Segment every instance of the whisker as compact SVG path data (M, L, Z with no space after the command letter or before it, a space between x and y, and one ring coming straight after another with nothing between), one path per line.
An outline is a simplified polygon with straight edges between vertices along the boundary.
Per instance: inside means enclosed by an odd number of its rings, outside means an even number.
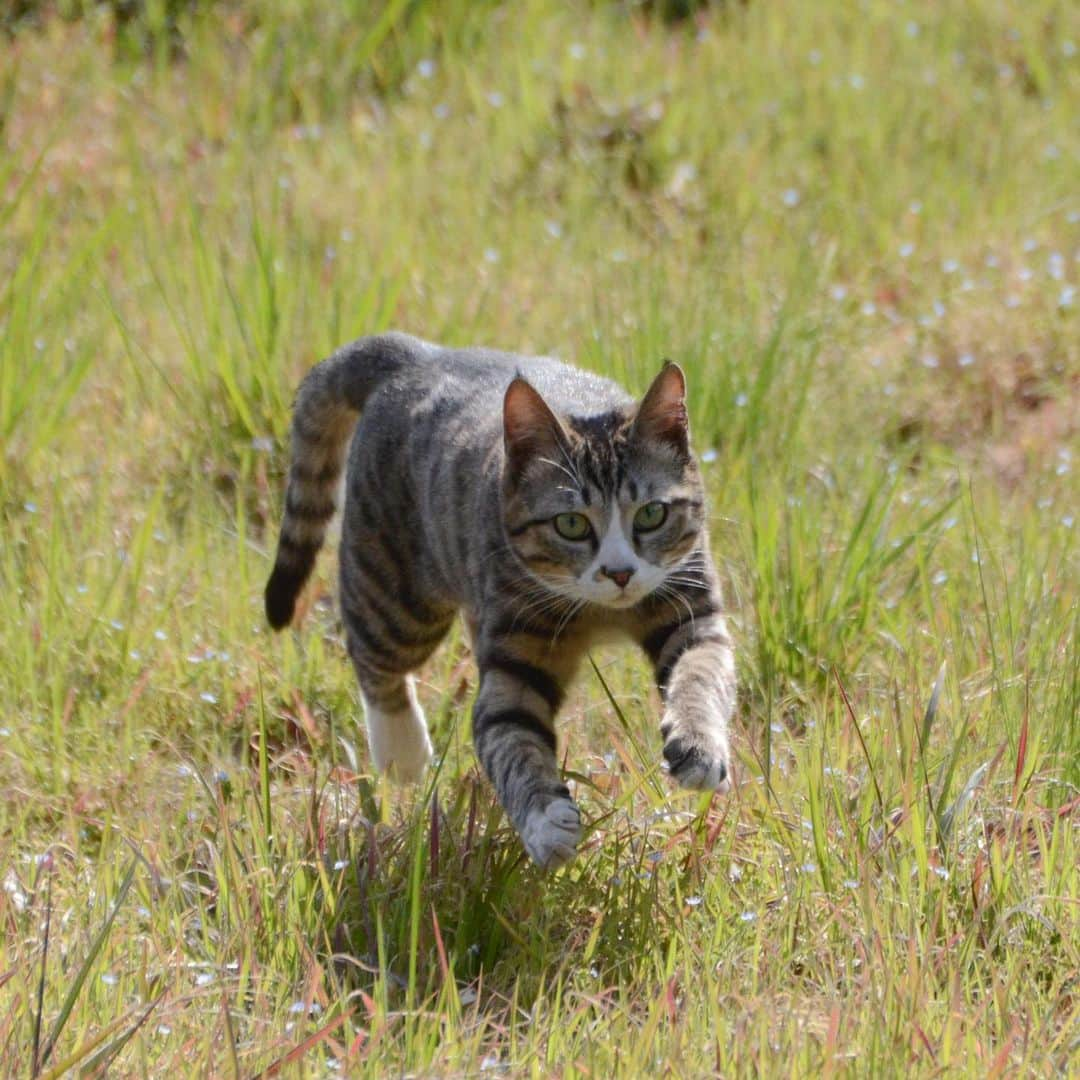
M667 588L666 582L659 585L656 591L660 596L671 604L677 615L681 619L682 613L675 601L680 601L685 607L691 626L693 626L695 619L693 608L688 598L679 591L675 589Z
M576 485L575 492L580 488L580 480L574 471L566 465L548 458L537 458L542 463L547 464L561 471ZM565 459L565 450L563 453Z
M556 641L563 630L574 616L583 608L586 602L585 600L577 600L570 608L557 625L552 637L552 644Z

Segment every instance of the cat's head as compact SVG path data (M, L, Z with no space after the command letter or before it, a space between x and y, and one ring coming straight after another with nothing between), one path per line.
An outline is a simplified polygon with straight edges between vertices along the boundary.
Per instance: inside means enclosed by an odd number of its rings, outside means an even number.
M690 451L684 374L676 364L666 363L639 404L593 416L557 416L534 387L520 376L509 385L504 398L504 447L503 513L506 536L523 566L549 589L567 598L622 609L631 607L658 588L700 543L704 522L703 490L698 467Z

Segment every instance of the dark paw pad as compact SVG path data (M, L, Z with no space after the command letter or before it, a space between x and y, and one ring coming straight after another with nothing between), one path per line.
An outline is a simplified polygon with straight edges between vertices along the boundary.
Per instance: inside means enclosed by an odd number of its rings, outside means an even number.
M727 763L722 757L715 755L684 737L676 735L668 739L664 744L663 753L673 779L682 786L693 789L726 789L728 777Z
M663 747L663 755L668 764L670 771L674 775L687 766L698 752L696 748L684 739L677 736L668 740Z

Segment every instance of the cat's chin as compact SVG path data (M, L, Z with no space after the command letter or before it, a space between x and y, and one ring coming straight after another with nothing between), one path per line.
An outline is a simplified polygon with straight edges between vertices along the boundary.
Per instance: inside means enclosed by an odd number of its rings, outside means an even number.
M622 593L609 598L593 602L600 606L616 610L626 610L635 606L644 598L636 594L630 594Z

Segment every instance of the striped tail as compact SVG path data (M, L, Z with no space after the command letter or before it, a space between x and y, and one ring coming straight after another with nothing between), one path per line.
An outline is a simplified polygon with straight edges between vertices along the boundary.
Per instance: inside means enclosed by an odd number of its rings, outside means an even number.
M313 368L304 379L297 394L291 429L291 462L275 565L265 589L265 610L270 625L277 631L292 621L298 596L311 573L337 505L337 489L354 427L368 397L384 380L428 355L431 347L405 334L386 334L362 339L345 346Z

